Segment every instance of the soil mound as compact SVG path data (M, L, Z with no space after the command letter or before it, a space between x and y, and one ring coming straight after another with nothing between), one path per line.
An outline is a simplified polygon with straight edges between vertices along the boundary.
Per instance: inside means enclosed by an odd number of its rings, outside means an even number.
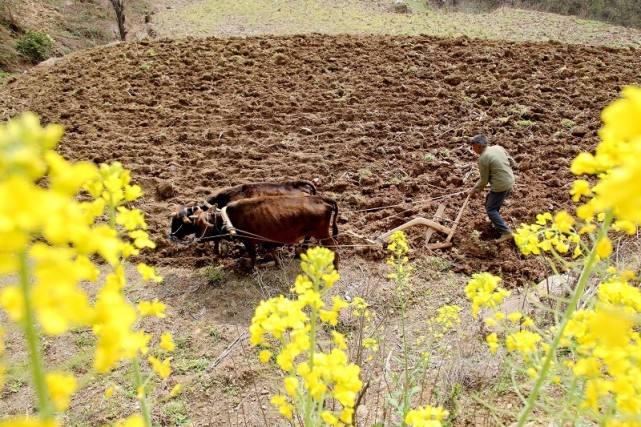
M0 117L5 119L27 108L68 129L59 150L68 158L100 162L118 160L128 167L147 193L140 206L149 216L150 229L159 247L152 261L162 264L188 265L208 263L209 248L173 246L167 240L168 215L177 205L203 199L215 188L244 182L298 178L315 181L321 193L335 197L339 203L341 231L350 230L373 237L420 214L431 218L439 203L447 203L446 215L453 219L466 194L450 195L471 187L477 176L475 160L463 142L471 135L484 131L494 143L502 144L520 164L515 190L503 212L513 226L532 219L537 212L569 206L569 161L581 150L590 149L596 144L600 110L617 95L622 86L640 80L641 58L638 51L562 45L557 43L518 43L418 37L301 36L236 39L197 39L148 41L97 48L61 60L49 67L37 67L0 90ZM443 253L463 272L486 270L505 275L508 285L536 278L541 270L536 261L521 259L513 246L492 244L481 198L476 198L465 213L452 251ZM409 231L420 248L422 230ZM363 243L343 234L343 244Z

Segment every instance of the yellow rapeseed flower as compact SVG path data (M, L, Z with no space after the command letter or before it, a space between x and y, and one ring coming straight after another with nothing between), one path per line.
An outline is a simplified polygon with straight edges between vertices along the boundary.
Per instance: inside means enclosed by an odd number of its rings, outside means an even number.
M47 374L46 375L46 383L49 395L55 407L59 411L64 411L68 408L72 394L78 389L77 381L73 375L61 372L52 372Z
M452 327L457 324L461 323L460 314L462 308L457 305L447 305L440 307L437 311L437 315L434 321L439 324L443 327L447 329Z
M449 415L448 411L440 407L434 407L427 405L424 407L420 407L414 410L410 410L406 415L404 420L409 426L416 427L441 427L442 423L441 422Z
M153 370L160 378L164 379L168 378L171 373L171 366L170 364L171 358L167 358L162 361L153 356L148 356L148 360Z
M271 398L271 403L276 406L278 410L281 415L288 419L292 419L293 413L293 407L287 400L285 396L281 395L276 395Z
M295 398L298 394L299 381L298 380L295 376L287 376L283 381L285 390L290 397Z
M273 355L271 351L267 350L261 350L259 354L259 359L261 363L268 363L272 356Z
M170 398L174 398L175 397L181 393L183 388L181 384L179 383L177 383L171 390L169 396Z
M166 332L161 335L160 343L159 345L161 349L170 352L174 351L175 347L175 343L174 343L172 334L170 332Z
M155 269L143 263L139 263L137 266L137 270L141 276L144 281L152 281L156 283L159 283L163 281L162 277L156 274Z
M57 427L61 425L55 420L43 420L39 418L29 417L18 417L16 418L10 418L0 421L0 427Z
M596 254L602 259L608 258L612 253L613 249L611 240L607 236L602 238L597 242L596 247Z
M129 417L123 420L117 422L114 426L115 427L145 427L145 423L143 417L140 415L136 414L136 415L129 416Z
M141 316L154 316L160 318L165 318L166 316L165 312L166 306L164 303L158 301L158 299L154 299L153 301L140 301L138 304L138 310Z
M499 346L498 341L498 337L496 333L492 333L486 336L486 342L488 346L491 353L495 353L498 350Z
M509 295L508 291L497 286L502 279L489 273L475 273L466 286L465 291L467 296L472 302L472 313L475 317L481 308L494 308L500 304L505 297Z
M114 393L115 389L114 386L110 386L106 388L103 394L104 398L107 399L112 397Z
M572 199L574 202L578 202L582 196L589 196L591 193L590 185L588 181L581 179L574 181L572 188L569 193L573 196Z
M575 222L574 218L566 211L559 211L554 217L554 224L558 230L562 233L570 233Z
M329 411L325 411L321 412L321 419L328 425L333 426L338 424L339 423L339 419L333 414Z
M523 330L511 334L506 337L506 349L511 352L517 351L524 356L528 356L537 350L537 344L543 339L540 335L534 332Z

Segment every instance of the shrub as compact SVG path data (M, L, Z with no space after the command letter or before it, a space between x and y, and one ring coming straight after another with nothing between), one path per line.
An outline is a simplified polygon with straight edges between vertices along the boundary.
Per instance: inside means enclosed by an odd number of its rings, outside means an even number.
M35 31L29 31L19 38L16 43L16 48L19 52L33 63L36 64L47 59L51 56L53 48L53 40L49 35L43 32Z

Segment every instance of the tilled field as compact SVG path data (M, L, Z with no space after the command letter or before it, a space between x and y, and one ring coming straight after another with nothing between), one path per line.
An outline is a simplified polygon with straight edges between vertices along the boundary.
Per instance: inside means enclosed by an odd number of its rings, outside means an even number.
M163 265L200 265L209 262L210 250L206 247L173 246L166 239L168 215L180 204L204 199L214 188L243 182L296 178L314 180L321 192L339 201L341 244L357 246L363 242L342 233L349 230L371 238L420 214L431 218L440 202L447 205L446 215L452 219L466 196L457 192L470 188L477 176L475 160L463 142L471 135L484 131L493 141L506 147L519 163L516 189L503 212L512 225L531 220L537 212L569 206L569 161L580 151L596 145L600 110L617 95L623 85L641 82L641 56L638 51L561 45L557 43L515 43L421 37L311 36L234 39L165 40L108 46L71 55L48 67L37 67L0 90L0 115L4 120L26 109L37 112L47 121L61 122L68 130L59 150L68 158L123 162L147 192L140 206L149 216L149 226L159 247L150 260ZM444 253L460 272L487 270L504 274L510 286L543 274L537 262L520 258L512 244L497 245L487 239L492 237L480 197L472 201L455 238L455 249ZM380 255L380 251L359 247L341 248L342 255ZM423 230L410 230L416 249L422 248Z

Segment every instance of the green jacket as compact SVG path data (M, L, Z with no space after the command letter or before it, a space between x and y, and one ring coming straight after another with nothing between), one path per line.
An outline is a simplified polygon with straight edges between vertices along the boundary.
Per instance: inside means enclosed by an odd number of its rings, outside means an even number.
M507 153L504 148L498 145L494 145L486 148L481 154L478 159L480 178L474 188L479 191L486 187L489 181L491 187L491 191L500 192L511 190L515 180L514 174L511 167L515 165L515 161Z

